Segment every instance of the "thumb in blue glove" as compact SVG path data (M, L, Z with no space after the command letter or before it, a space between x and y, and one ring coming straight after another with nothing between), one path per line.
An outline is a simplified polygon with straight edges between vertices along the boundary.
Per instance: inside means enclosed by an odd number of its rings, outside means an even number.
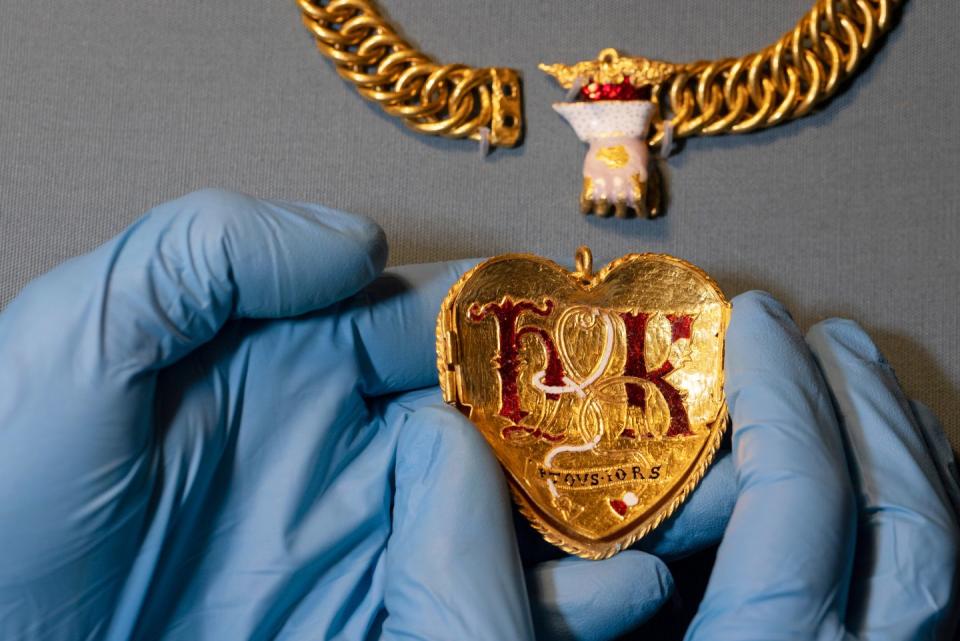
M727 393L733 423L733 454L739 495L702 605L688 632L688 639L739 640L882 639L888 641L952 638L956 621L958 543L960 532L950 496L956 494L956 482L947 466L938 466L927 444L940 430L928 412L915 413L873 342L854 322L832 319L816 325L804 339L783 307L766 294L753 293L737 297L727 339Z
M443 266L390 279L387 288L344 301L378 276L387 256L381 231L368 220L315 206L264 202L234 194L207 190L158 207L120 237L35 281L0 316L0 466L0 637L23 639L180 639L419 638L531 639L530 615L503 482L496 464L473 429L456 413L401 394L433 382L426 330L455 267Z

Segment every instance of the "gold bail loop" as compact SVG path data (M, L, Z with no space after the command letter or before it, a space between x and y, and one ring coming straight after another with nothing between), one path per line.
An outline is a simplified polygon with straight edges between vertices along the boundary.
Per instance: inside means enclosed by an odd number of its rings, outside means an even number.
M617 50L613 48L606 48L601 50L598 56L598 60L602 63L606 63L610 64L615 63L619 60L620 56Z
M584 282L588 282L592 280L593 276L593 260L592 253L588 246L584 245L579 247L576 251L575 256L575 267L577 276Z

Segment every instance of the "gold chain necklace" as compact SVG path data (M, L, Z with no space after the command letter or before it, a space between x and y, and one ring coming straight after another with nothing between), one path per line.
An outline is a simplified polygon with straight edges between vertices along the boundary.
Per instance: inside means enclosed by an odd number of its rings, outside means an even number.
M892 12L900 0L818 0L790 32L762 50L737 58L674 64L618 56L614 50L604 50L597 60L573 65L540 66L582 99L601 103L607 121L638 117L644 120L642 136L652 146L673 138L748 132L807 115L817 104L829 98L854 73L892 23ZM370 0L297 0L305 26L314 34L319 51L333 62L338 73L355 86L360 94L421 133L479 140L485 145L510 147L518 143L522 129L521 88L517 72L508 68L476 68L461 64L439 64L401 38ZM623 216L630 208L645 216L659 212L659 189L655 171L638 169L644 162L629 145L593 144L602 138L636 138L635 132L608 131L599 136L595 126L576 122L556 105L584 141L591 142L580 209L605 215L613 211ZM614 172L626 167L624 175L588 175L591 157ZM650 109L635 108L610 115L612 102L649 102ZM624 94L616 87L624 82L631 85Z

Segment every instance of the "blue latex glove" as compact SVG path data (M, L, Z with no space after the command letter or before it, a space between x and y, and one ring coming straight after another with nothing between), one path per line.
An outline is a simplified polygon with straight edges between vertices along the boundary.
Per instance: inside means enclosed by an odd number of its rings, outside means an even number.
M33 282L0 317L0 639L43 639L434 639L519 641L533 637L533 620L541 638L604 641L648 618L669 595L673 584L661 559L637 549L596 564L570 558L531 567L527 595L502 474L479 434L460 414L441 404L435 387L434 322L441 299L469 263L411 266L379 275L387 254L381 230L365 219L315 206L266 202L226 192L202 191L158 207L116 239ZM664 556L681 555L718 540L733 505L733 471L728 457L717 463L687 505L645 547Z
M704 599L687 638L709 641L851 639L895 641L953 638L957 601L958 529L956 511L957 483L948 443L931 413L907 402L891 370L867 335L854 322L832 319L812 327L805 341L785 310L766 294L752 293L736 298L727 339L726 376L733 431L733 452L739 495Z

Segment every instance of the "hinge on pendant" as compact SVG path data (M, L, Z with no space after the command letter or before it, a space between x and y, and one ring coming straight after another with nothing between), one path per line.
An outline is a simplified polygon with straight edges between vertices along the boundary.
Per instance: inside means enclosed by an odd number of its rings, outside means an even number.
M443 327L445 328L443 334L443 359L445 366L441 388L442 388L444 401L450 403L458 402L460 390L460 374L458 344L456 331L447 328L454 327L453 318L453 309L445 309Z

